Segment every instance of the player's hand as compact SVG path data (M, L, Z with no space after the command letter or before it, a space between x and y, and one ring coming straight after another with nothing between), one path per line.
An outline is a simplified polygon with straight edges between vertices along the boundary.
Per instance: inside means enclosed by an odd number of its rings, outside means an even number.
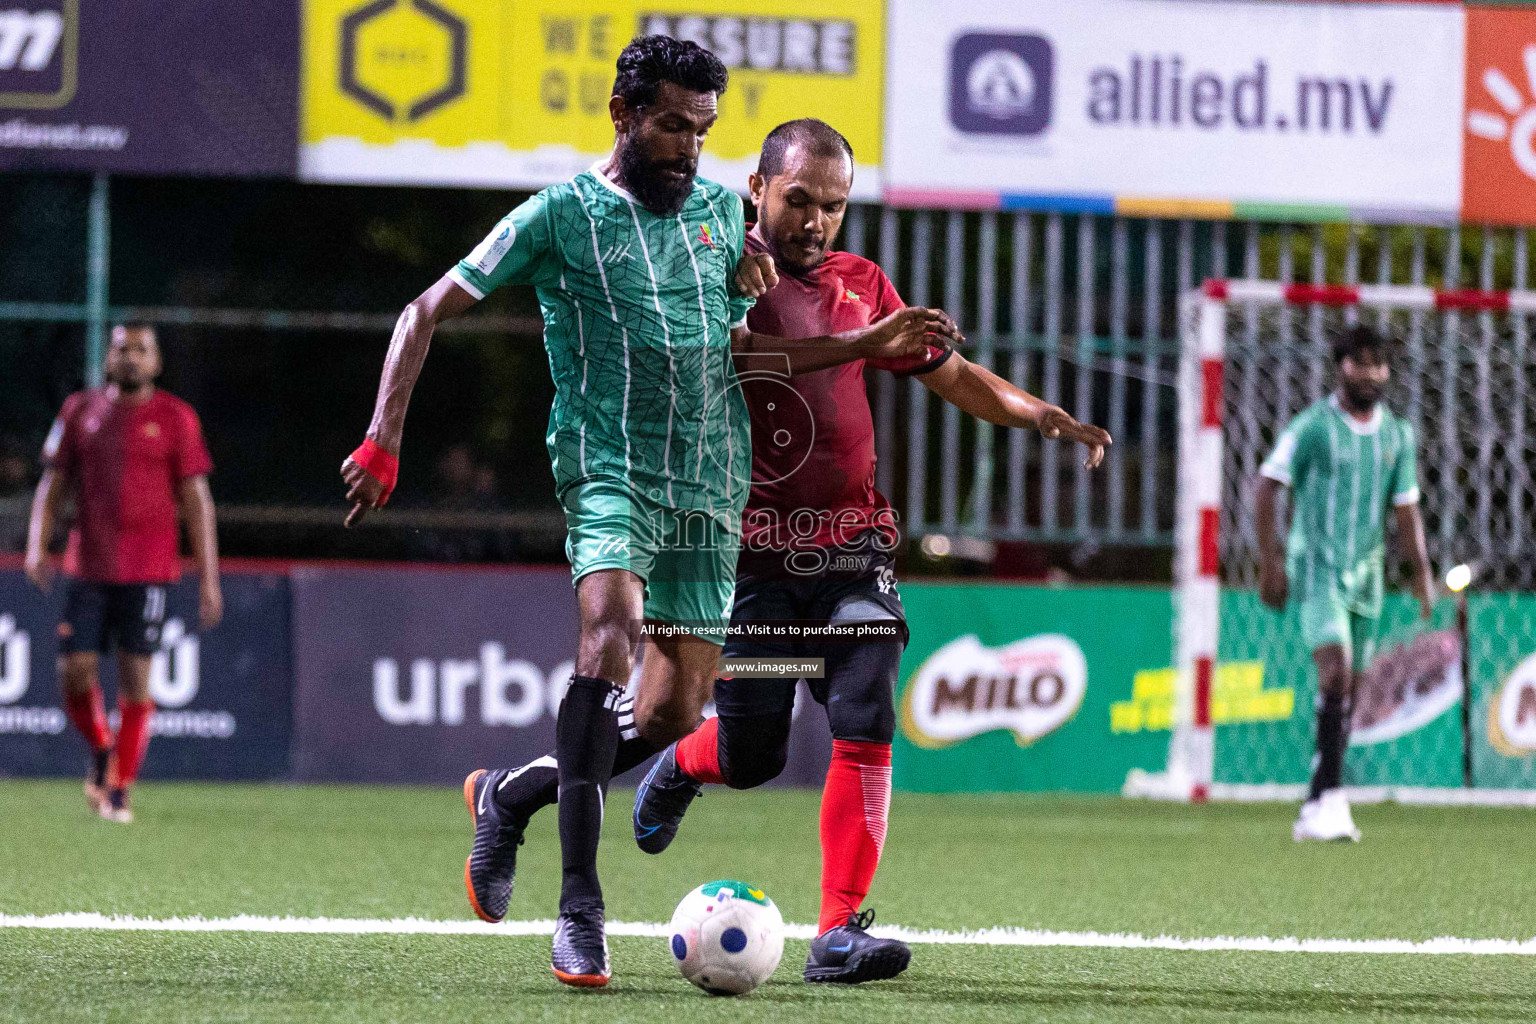
M1284 566L1276 559L1266 558L1261 566L1260 587L1261 602L1275 611L1283 611L1288 601L1288 578Z
M893 358L920 355L928 345L962 344L965 338L952 319L944 311L919 307L906 307L891 314L872 325L860 334L858 342L863 358Z
M1084 461L1085 468L1093 469L1101 464L1107 447L1113 443L1111 436L1107 431L1094 425L1081 423L1064 410L1055 406L1048 406L1041 413L1037 422L1037 428L1043 437L1050 439L1060 438L1082 444L1089 449Z
M344 482L348 487L346 500L352 503L353 507L344 521L344 526L349 529L362 522L369 510L379 506L384 487L383 483L349 457L342 463L341 472Z
M54 573L54 567L46 552L33 552L29 551L26 556L24 566L25 577L44 593L48 593L51 589Z
M222 620L224 608L220 584L216 581L205 581L200 585L199 606L199 621L202 630L211 630Z
M749 253L744 253L737 265L734 278L736 290L743 296L755 299L761 297L778 284L778 277L772 256L766 253Z

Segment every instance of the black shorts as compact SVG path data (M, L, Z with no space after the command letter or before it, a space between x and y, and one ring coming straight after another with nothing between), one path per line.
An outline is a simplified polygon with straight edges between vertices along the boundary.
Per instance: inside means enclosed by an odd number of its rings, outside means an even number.
M900 640L893 653L898 658L908 639L905 613L897 590L892 553L871 530L849 545L825 550L826 557L809 564L803 559L787 567L784 553L743 552L739 561L731 626L749 623L895 621ZM792 640L746 637L733 630L722 651L723 658L822 658L825 662L825 678L806 680L813 697L825 707L830 696L851 702L889 704L894 679L870 679L870 659L850 656L863 641L835 639ZM760 715L785 713L793 707L795 679L744 678L717 680L714 694L720 715ZM884 674L894 674L894 664Z
M168 586L160 584L106 584L72 579L67 586L63 617L58 629L61 654L88 652L108 653L114 649L133 654L152 655L158 650L166 614Z

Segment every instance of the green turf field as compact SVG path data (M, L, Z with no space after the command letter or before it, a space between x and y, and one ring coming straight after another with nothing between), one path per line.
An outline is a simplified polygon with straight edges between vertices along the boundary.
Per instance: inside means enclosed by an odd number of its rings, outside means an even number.
M0 928L0 1021L666 1021L1115 1021L1536 1020L1536 958L919 945L903 978L855 989L808 986L798 981L807 943L791 940L776 978L743 1000L710 999L680 979L660 938L613 939L614 982L606 992L567 991L549 976L547 937L121 932ZM1100 799L896 795L883 865L870 901L885 923L955 930L997 926L1120 933L1424 940L1437 937L1529 939L1536 934L1536 816L1521 810L1361 807L1356 816L1367 840L1358 846L1297 846L1288 839L1293 806L1163 806ZM468 919L461 883L469 821L456 790L145 784L136 795L137 823L124 828L89 818L77 784L0 781L0 915L93 911L159 918L188 915ZM816 793L710 791L694 808L674 848L657 859L638 853L627 836L630 792L613 794L602 857L611 920L663 922L688 888L717 876L742 877L764 886L794 923L815 921L817 900ZM558 858L552 814L531 828L509 919L549 918L554 913Z

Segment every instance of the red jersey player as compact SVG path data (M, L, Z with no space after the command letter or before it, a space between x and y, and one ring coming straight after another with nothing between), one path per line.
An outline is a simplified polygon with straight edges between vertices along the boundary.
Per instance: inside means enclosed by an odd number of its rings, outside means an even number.
M892 977L906 968L911 951L901 942L868 934L873 911L861 911L886 837L897 671L906 636L905 616L895 584L892 551L899 539L896 515L876 489L873 426L860 361L790 377L747 369L742 381L752 419L752 488L746 511L726 658L824 658L823 679L808 680L813 696L826 708L834 742L821 808L822 898L819 927L803 974L808 982L856 983ZM880 267L860 257L830 249L839 232L852 182L852 151L843 136L821 121L806 119L783 124L768 135L750 188L761 219L749 236L737 280L743 292L759 298L747 321L752 330L792 338L832 335L866 326L905 305ZM777 776L785 765L797 679L720 678L713 689L718 716L665 750L636 793L634 832L641 849L657 854L669 844L701 782L751 788ZM936 336L926 353L872 365L921 380L940 397L983 420L1084 444L1089 467L1098 465L1111 437L971 363ZM471 857L495 868L499 884L510 890L518 842L532 813L555 800L554 757L543 757L505 776L491 801L502 826L494 842L477 842ZM740 625L784 623L866 623L890 636L860 641L806 641L742 636ZM643 761L650 751L633 727L633 713L621 702L615 776Z
M28 577L46 592L53 574L46 548L65 496L73 493L77 513L64 560L68 583L60 633L59 673L67 716L92 747L92 762L85 786L87 799L104 819L131 822L128 794L146 751L154 705L149 695L151 656L157 650L166 611L167 586L180 578L178 513L186 520L201 579L199 616L202 629L212 628L222 616L214 511L206 476L212 468L197 415L187 403L153 386L162 366L154 328L143 325L115 326L105 363L106 386L74 393L64 403L44 448L45 469L32 505L25 566ZM110 732L98 679L98 656L116 649L120 722L115 742Z

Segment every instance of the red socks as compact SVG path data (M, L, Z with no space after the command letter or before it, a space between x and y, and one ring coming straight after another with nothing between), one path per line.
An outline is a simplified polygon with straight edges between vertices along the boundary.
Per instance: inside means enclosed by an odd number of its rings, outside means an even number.
M125 788L135 781L147 749L150 736L150 724L155 708L153 701L131 702L119 698L120 722L114 760L115 768L109 784L115 788Z
M820 813L820 833L822 852L822 899L818 933L843 925L851 914L856 913L870 889L885 840L891 793L891 745L878 743L834 740L831 764L826 777ZM676 743L676 757L679 769L698 782L723 784L718 755L718 719L708 718L699 729Z
M112 739L105 712L103 696L99 685L94 685L85 693L63 692L64 710L70 721L95 751L105 750L112 745Z
M718 753L718 719L713 717L705 720L700 727L677 743L675 756L680 769L691 778L698 782L724 784L725 780L720 769Z
M843 925L851 914L857 912L871 885L886 835L891 789L891 745L878 743L834 740L832 760L825 781L820 818L822 857L822 901L817 933Z

